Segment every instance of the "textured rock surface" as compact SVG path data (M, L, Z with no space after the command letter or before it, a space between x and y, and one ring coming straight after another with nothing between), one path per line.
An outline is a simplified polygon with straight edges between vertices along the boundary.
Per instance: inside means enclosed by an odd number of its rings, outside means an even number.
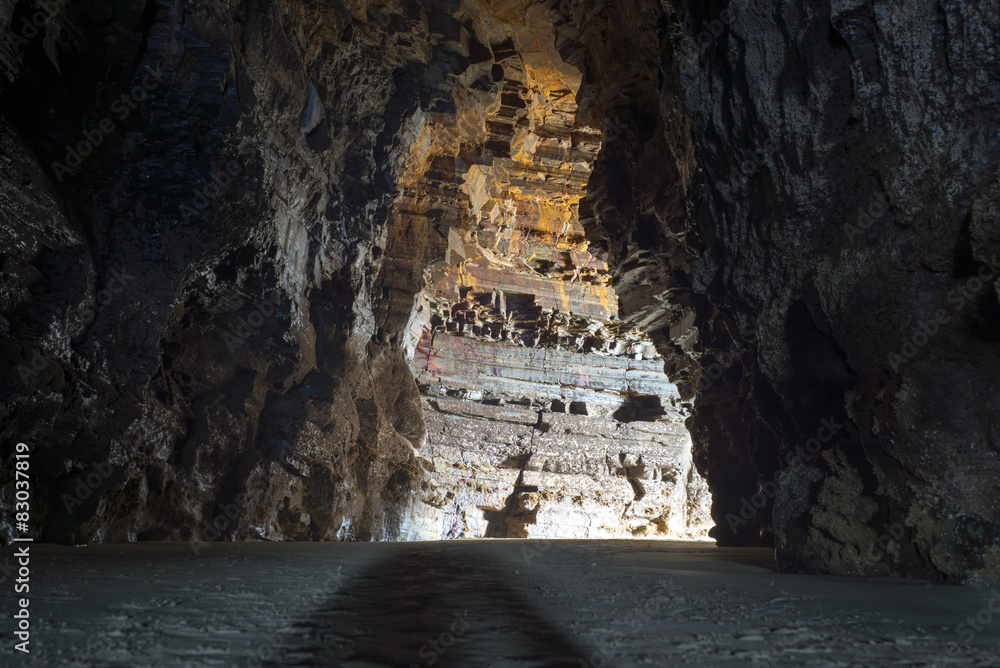
M560 399L565 406L577 401L583 414L602 413L606 415L628 402L641 402L643 397L649 397L658 409L665 403L673 407L681 407L677 389L662 372L662 363L651 349L647 352L652 359L634 359L630 357L582 353L550 347L523 347L439 333L426 333L416 351L412 364L418 382L437 392L441 389L459 391L464 396L528 399L543 404ZM635 348L643 349L646 344L641 342Z
M416 455L425 438L421 406L394 324L412 321L414 291L398 306L407 233L441 218L444 244L436 247L424 233L408 267L418 290L428 268L438 311L495 288L500 329L477 332L484 339L537 335L536 344L641 356L655 353L631 327L612 322L616 308L607 266L590 256L575 212L600 145L600 133L575 123L579 71L560 60L544 4L362 3L309 8L287 3L207 6L94 2L63 8L27 39L5 42L6 91L3 125L3 433L7 456L18 440L35 444L35 519L45 539L69 542L203 537L207 523L225 515L223 536L276 539L395 538L417 518L412 507L424 475ZM16 38L35 5L22 1L3 17ZM12 500L13 486L7 478L3 498ZM471 229L474 214L490 224ZM384 280L374 280L388 256Z
M480 369L440 367L433 373L417 369L417 380L430 393L425 399L428 437L419 457L431 480L431 492L421 497L403 533L430 538L485 537L581 538L651 536L691 539L705 538L711 526L709 490L692 463L690 436L683 424L682 411L671 402L677 392L659 369L646 387L655 394L625 396L620 390L620 377L611 391L580 387L586 376L580 371L565 373L567 362L595 359L596 355L576 355L577 360L560 359L550 350L552 359L534 370L531 382L510 383L504 373L527 370L503 366L518 361L509 351L483 346L465 359L480 359ZM473 347L458 337L442 335L436 341L456 342L466 349ZM434 385L422 384L430 377Z
M683 396L698 395L690 425L698 464L714 492L715 535L723 544L775 542L780 567L788 570L872 574L904 573L953 581L1000 576L1000 511L996 503L998 326L996 184L1000 153L997 41L1000 18L996 6L921 2L857 2L826 5L790 0L768 3L633 2L617 11L581 6L564 28L564 52L594 86L580 90L581 116L606 130L625 128L601 151L581 213L588 237L614 269L623 314L650 332ZM602 58L604 47L631 57Z
M371 290L385 238L395 170L404 164L414 138L401 123L413 114L393 76L408 62L432 57L441 38L428 32L425 12L393 18L421 33L421 42L389 36L388 14L367 13L361 5L319 8L285 3L247 4L71 2L36 39L5 59L3 151L3 260L2 431L6 457L18 440L33 443L34 521L45 539L70 542L199 537L206 523L238 506L238 521L225 523L225 537L304 538L393 538L408 490L418 473L414 450L425 433L415 384L399 348L369 342L374 332ZM69 175L54 164L67 161L67 146L91 154ZM16 2L7 32L18 31L33 5ZM13 499L13 481L4 479L4 500ZM96 135L97 148L78 147Z
M997 96L999 11L993 3L867 0L820 5L802 0L710 2L639 0L458 0L322 3L72 1L31 33L36 3L20 0L1 7L0 182L0 435L5 463L18 440L33 443L36 521L47 539L72 541L191 537L223 507L244 506L226 536L391 538L420 518L412 503L432 489L417 456L425 440L420 398L406 363L429 328L510 346L619 354L644 341L654 344L684 401L693 401L694 460L712 488L716 538L726 544L775 543L781 568L800 571L917 575L950 582L997 577L1000 563L998 347L1000 219L1000 100ZM3 477L0 500L7 509L14 487Z
M494 404L441 407L440 400L428 399L429 441L420 453L435 491L417 503L403 533L436 537L600 537L649 534L700 538L706 533L709 496L700 476L692 469L690 440L682 427L679 399L648 336L618 318L618 303L607 264L591 254L578 211L603 140L602 134L577 119L581 73L556 51L557 34L547 26L556 4L494 2L476 18L482 23L507 22L507 35L491 34L492 65L456 100L454 113L428 116L414 159L408 162L392 215L392 226L379 286L384 296L377 315L383 338L401 343L412 357L417 380L430 396L451 395ZM596 418L571 417L556 439L545 419L553 408ZM644 419L671 419L631 432L629 422L640 409L649 413ZM495 405L514 400L526 406L520 410Z

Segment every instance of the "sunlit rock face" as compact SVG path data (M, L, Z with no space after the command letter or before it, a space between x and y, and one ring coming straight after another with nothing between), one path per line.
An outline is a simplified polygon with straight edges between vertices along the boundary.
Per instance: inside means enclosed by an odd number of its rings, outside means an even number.
M489 44L476 50L485 60L473 68L481 75L451 113L427 115L402 179L404 186L394 205L386 258L378 285L384 297L379 320L383 338L403 344L423 394L429 436L418 454L430 481L403 529L408 535L435 538L472 537L586 537L655 536L700 539L710 529L708 488L694 469L679 395L663 372L663 361L646 335L618 318L618 300L607 263L592 255L578 214L604 135L577 119L581 72L564 61L556 48L556 34L546 26L557 5L495 2L475 15L476 25L489 28L469 37Z
M662 370L662 360L594 354L493 342L441 333L423 339L414 358L414 373L423 392L428 436L419 456L432 482L432 493L421 500L429 520L420 522L423 531L433 532L435 537L666 537L687 539L706 538L711 525L709 488L693 467L690 436L682 423L687 412Z
M390 337L401 336L409 352L429 324L452 332L532 345L559 335L559 329L573 328L566 318L571 315L608 321L617 315L617 302L606 263L591 256L577 210L603 139L599 131L576 121L576 97L581 72L564 62L555 48L555 36L548 27L549 3L496 2L478 8L473 17L478 32L469 38L485 40L474 50L482 60L472 67L467 89L455 98L453 110L424 117L420 138L402 176L402 187L392 212L393 224L380 283L384 296L381 321ZM426 289L414 310L414 296Z

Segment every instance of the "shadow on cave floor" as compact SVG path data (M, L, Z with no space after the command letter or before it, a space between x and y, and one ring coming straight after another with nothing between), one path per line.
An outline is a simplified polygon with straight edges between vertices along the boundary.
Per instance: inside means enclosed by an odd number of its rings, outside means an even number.
M264 666L416 666L433 665L445 668L492 665L496 660L507 666L533 666L542 667L581 666L584 654L500 577L511 570L479 554L473 559L428 547L385 558L355 577L349 585L328 598L310 617L293 626L280 650Z
M718 548L710 544L644 540L476 540L408 543L152 543L81 546L31 545L31 654L28 662L7 643L0 644L0 666L77 666L89 668L221 666L247 668L287 666L515 668L557 666L781 666L819 668L854 666L996 667L1000 647L1000 591L929 584L921 580L776 574L772 552L758 548ZM12 549L0 554L0 573L16 564Z

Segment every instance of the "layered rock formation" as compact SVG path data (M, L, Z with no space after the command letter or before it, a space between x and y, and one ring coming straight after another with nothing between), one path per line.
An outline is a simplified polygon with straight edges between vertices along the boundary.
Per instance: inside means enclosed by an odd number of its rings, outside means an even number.
M766 2L458 0L292 3L83 0L67 4L17 0L0 8L3 103L0 109L0 382L3 461L20 441L32 443L36 530L46 539L68 542L194 537L226 507L225 537L390 539L414 530L437 490L428 465L424 404L409 367L424 336L453 336L529 361L557 352L600 356L611 367L636 346L652 343L684 402L690 402L694 461L712 489L716 538L723 544L774 543L781 568L798 571L915 575L948 581L990 579L1000 573L1000 513L996 506L998 400L1000 105L995 89L1000 10L989 4L861 1L820 7L802 0ZM486 524L516 528L527 506L509 496ZM533 471L492 467L527 499ZM593 435L607 428L567 412L570 432ZM13 480L2 474L0 506L13 500ZM466 400L456 420L480 410Z
M481 8L478 22L494 27L490 35L470 35L471 44L484 36L493 57L473 67L481 75L457 101L454 113L429 115L395 203L385 262L378 284L384 297L377 316L383 339L400 343L412 358L414 371L427 396L428 442L419 450L433 491L420 495L404 532L413 537L580 537L648 535L701 538L707 530L708 493L692 466L690 441L681 424L680 402L648 337L620 319L608 265L590 254L578 210L604 137L577 119L580 72L558 55L554 32L545 28L549 8L543 3L497 3ZM546 417L562 410L596 417L561 417L559 439L548 433ZM639 409L656 422L630 436L628 425ZM484 404L440 403L449 395Z
M604 416L589 416L548 411L539 406L512 404L499 405L442 397L427 397L426 401L427 443L421 450L421 462L430 473L434 492L424 498L409 525L412 534L427 538L502 537L541 538L595 538L660 537L680 539L704 539L710 527L710 495L706 484L692 467L690 438L681 420L623 422Z
M706 483L693 467L690 436L683 425L685 410L674 387L662 372L662 361L568 352L552 348L529 348L440 333L424 339L414 359L415 376L425 394L427 440L419 455L430 477L432 492L421 498L421 510L413 515L411 533L426 537L488 537L577 538L653 536L686 539L705 538L710 527L711 498Z

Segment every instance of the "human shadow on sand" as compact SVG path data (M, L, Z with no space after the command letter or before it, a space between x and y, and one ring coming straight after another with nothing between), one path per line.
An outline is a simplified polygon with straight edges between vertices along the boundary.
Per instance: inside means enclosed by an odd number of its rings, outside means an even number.
M408 548L362 572L326 600L307 618L291 626L263 666L371 666L457 668L494 666L575 667L585 666L584 653L556 629L508 583L517 576L511 566L493 562L478 554L470 554L444 544Z

